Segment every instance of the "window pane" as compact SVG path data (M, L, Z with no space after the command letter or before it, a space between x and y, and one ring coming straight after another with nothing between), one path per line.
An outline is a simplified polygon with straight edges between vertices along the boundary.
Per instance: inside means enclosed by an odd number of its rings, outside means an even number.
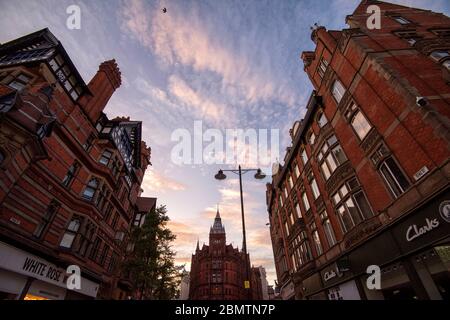
M340 145L337 145L332 151L339 165L343 163L347 160L345 155Z
M295 208L296 208L297 215L300 219L302 216L302 215L300 207L298 203L297 203Z
M310 208L310 206L306 193L303 193L302 196L303 203L305 207L305 208L307 212Z
M330 152L330 155L329 153L326 159L327 164L328 162L329 168L331 173L334 172L337 167L337 165L333 157Z
M345 89L341 82L338 80L337 80L333 83L332 92L332 93L334 97L338 103L340 102L342 98L345 93Z
M354 224L352 219L348 212L343 205L337 209L338 215L340 219L343 229L344 233L345 233L352 228L353 228Z
M71 248L72 245L75 237L75 234L69 233L65 233L61 241L60 246L66 248Z
M357 203L362 215L365 219L367 219L373 216L372 210L371 209L365 196L363 192L359 192L354 195L355 202Z
M333 135L329 137L327 141L328 145L331 146L337 142L337 138ZM326 150L325 148L324 152Z
M372 128L371 127L364 115L359 111L358 111L356 115L353 118L351 123L358 136L362 141L370 130Z
M19 91L23 89L24 87L25 89L25 84L21 82L15 80L13 81L12 82L8 84L8 86L15 89Z
M311 184L311 188L315 199L319 198L320 192L315 179L312 179Z
M88 199L92 199L95 193L95 190L89 187L86 187L86 188L83 193L83 197L84 197Z
M449 53L449 52L442 50L435 50L437 51L433 51L430 55L434 60L438 61L443 58L446 57L450 56Z
M308 161L308 157L306 151L307 150L303 150L301 154L302 159L304 164L306 164Z
M326 125L327 123L327 119L323 112L322 112L318 120L318 123L320 127L322 127Z
M69 230L76 232L77 232L80 226L80 221L77 219L72 220L69 224L68 229Z
M323 224L328 243L330 247L334 246L336 243L336 241L333 229L329 220L328 219L323 222Z
M360 223L362 220L361 215L358 208L354 203L351 197L345 202L346 204L346 206L350 214L355 225Z
M328 180L328 179L330 176L331 175L327 165L326 162L323 162L321 166L323 174L324 174L326 180Z
M318 232L317 230L313 232L313 240L315 244L316 252L317 250L317 254L319 257L322 253L322 247L319 236Z

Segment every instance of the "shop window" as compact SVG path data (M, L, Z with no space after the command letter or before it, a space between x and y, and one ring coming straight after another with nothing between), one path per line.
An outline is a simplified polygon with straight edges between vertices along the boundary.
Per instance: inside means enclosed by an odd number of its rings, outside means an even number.
M60 205L57 201L53 200L52 200L49 205L45 213L42 218L42 220L37 226L33 234L34 237L38 238L42 238L44 234L47 230L56 214L60 207Z
M354 114L351 121L351 124L356 133L360 140L363 140L367 135L371 129L372 127L367 120L363 113L359 110L357 110Z
M108 150L104 150L99 160L99 163L104 164L102 165L108 166L108 165L110 161L112 156L112 152Z
M81 218L74 216L69 223L65 232L61 240L60 245L61 247L70 249L71 248L72 248L73 243L80 228L81 224Z
M371 160L375 167L377 168L391 193L396 198L402 194L409 188L410 184L408 180L384 144L381 144L371 156Z
M338 104L341 101L346 91L345 87L343 85L339 80L335 80L332 86L332 94L335 99L337 102Z
M321 79L324 75L329 64L324 58L323 56L320 60L320 62L317 71Z
M321 221L322 219L322 224L327 241L330 248L334 246L337 243L335 235L334 230L330 221L328 215L326 211L323 211L320 215Z
M326 180L328 180L335 170L342 164L347 161L347 159L339 143L334 135L332 135L325 141L319 153L318 154L318 158L321 170Z
M323 251L322 245L320 239L316 224L314 221L311 225L311 228L313 241L317 256L318 256L322 255Z
M317 117L317 121L320 128L324 127L328 122L328 121L324 113L325 112L319 111L319 113Z
M365 196L356 178L352 178L342 185L337 192L332 195L332 199L344 233L346 233L364 220L373 216L373 213Z
M66 174L61 183L62 183L62 185L69 188L75 178L77 172L79 168L79 166L78 162L74 162L69 168Z

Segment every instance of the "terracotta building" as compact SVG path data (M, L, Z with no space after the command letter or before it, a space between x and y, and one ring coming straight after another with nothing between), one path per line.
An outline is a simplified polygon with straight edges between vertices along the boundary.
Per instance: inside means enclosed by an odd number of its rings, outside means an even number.
M150 150L141 139L141 122L123 118L108 119L103 111L112 95L121 84L121 74L115 60L103 62L89 84L85 83L62 45L49 30L45 29L0 45L0 299L57 299L120 298L129 293L129 287L118 271L118 266L123 258L127 243L126 232L137 217L140 221L143 212L149 212L144 199L140 199L140 186L146 169L150 162ZM66 288L67 268L71 265L79 266L81 274L81 289L70 290Z
M276 167L272 183L267 185L267 199L274 256L281 297L288 299L450 299L450 261L450 192L449 188L450 96L449 76L450 54L450 19L443 14L377 1L362 1L353 13L347 17L348 30L328 30L322 26L313 26L311 35L316 50L302 53L304 68L314 88L303 120L295 122L291 131L292 145L288 148L282 165ZM368 5L377 5L381 10L381 29L367 29ZM367 286L368 266L380 269L380 289Z
M244 284L246 277L246 272L250 272L249 256L245 257L244 253L230 244L226 244L226 234L223 224L218 210L212 227L209 234L209 245L204 244L200 249L198 241L196 250L192 257L190 276L189 295L189 300L252 300L252 295L250 289L245 289Z

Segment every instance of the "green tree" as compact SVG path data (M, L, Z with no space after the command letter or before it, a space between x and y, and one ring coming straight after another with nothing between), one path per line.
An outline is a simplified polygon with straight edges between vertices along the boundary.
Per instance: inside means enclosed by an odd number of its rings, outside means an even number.
M130 241L133 245L133 250L129 254L123 265L125 273L129 275L138 299L147 299L154 300L175 298L178 294L179 280L179 268L174 264L175 254L172 248L171 243L177 238L167 226L169 219L167 215L167 210L165 206L160 206L146 216L144 224L140 227L135 227L131 230L130 237Z

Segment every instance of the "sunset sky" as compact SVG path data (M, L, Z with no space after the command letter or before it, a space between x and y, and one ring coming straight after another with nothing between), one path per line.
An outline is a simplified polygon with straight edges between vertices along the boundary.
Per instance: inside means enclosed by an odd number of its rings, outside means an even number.
M310 1L273 0L269 1L218 1L152 1L134 0L126 1L24 0L18 1L0 0L0 42L5 42L46 27L60 40L87 84L103 61L115 58L122 72L122 87L117 90L105 111L110 118L119 115L126 115L143 122L143 138L152 149L152 167L148 170L143 184L144 196L157 197L158 203L167 205L171 228L177 235L175 246L178 263L188 266L197 241L206 242L218 203L227 234L227 241L241 248L242 242L238 180L232 174L226 181L215 181L214 174L219 170L219 165L175 165L171 159L171 151L176 143L170 140L173 130L184 128L192 132L195 120L202 120L204 129L280 129L280 152L283 159L285 149L290 143L288 132L294 121L302 118L312 87L304 72L300 55L302 51L315 49L310 37L310 26L316 22L330 29L345 29L345 16L353 12L360 0ZM261 181L253 179L253 173L244 176L244 186L248 247L252 264L266 267L269 282L273 283L275 275L265 200L265 185L269 179ZM450 2L446 0L397 0L392 2L429 9L449 15ZM66 26L66 7L75 3L81 7L81 30L69 30ZM167 14L160 10L167 7Z

